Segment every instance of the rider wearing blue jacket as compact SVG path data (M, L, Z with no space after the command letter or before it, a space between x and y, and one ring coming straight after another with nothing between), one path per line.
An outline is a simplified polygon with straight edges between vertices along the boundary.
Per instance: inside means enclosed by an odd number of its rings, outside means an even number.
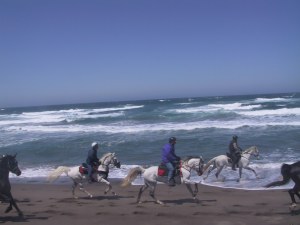
M168 169L168 185L171 186L175 186L175 182L173 178L174 171L175 169L175 165L174 167L175 162L180 160L180 156L179 158L175 153L175 149L176 139L175 137L171 137L169 140L169 143L164 145L164 146L162 149L162 163L165 164Z

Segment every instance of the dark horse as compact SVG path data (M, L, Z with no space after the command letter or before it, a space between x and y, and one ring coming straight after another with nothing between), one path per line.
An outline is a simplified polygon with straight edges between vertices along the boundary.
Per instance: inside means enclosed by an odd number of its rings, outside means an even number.
M300 193L299 195L300 187L300 161L297 162L290 165L288 164L283 164L281 168L281 173L283 177L283 180L281 181L276 181L268 184L264 187L278 186L286 184L292 179L294 181L295 185L293 188L288 191L292 201L292 203L290 207L290 209L294 209L296 207L296 203L294 195L297 195L300 200Z
M6 213L11 212L13 206L17 211L20 217L24 215L18 207L11 193L11 186L9 180L9 172L11 172L17 175L17 176L21 175L21 172L18 166L18 163L16 159L16 155L13 156L9 155L2 155L4 156L0 156L0 194L1 200L6 201L4 202L9 202L9 205L5 212Z

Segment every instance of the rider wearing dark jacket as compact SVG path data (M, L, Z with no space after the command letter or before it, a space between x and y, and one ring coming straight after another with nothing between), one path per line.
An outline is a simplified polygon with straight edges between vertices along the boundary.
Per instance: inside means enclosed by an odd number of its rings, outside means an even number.
M238 163L241 157L241 154L242 150L238 145L237 141L238 137L235 135L234 135L229 145L230 156L232 160L232 169L235 170L236 170L235 167Z
M175 166L173 165L177 163L175 162L180 160L180 158L175 153L175 149L176 139L175 137L171 137L169 140L169 143L164 145L164 146L162 149L162 163L165 164L168 169L168 182L169 186L174 186L175 184L175 182L173 178L174 174Z
M98 143L97 142L93 142L91 146L91 148L88 152L88 156L87 157L86 162L88 166L88 178L89 182L91 182L93 181L92 174L94 166L98 166L99 164L99 158L97 156L97 151L99 147Z

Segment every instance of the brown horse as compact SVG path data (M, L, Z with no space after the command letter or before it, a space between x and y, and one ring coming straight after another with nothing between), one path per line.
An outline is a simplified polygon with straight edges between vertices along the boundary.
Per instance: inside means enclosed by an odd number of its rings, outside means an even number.
M295 195L297 195L300 200L300 193L299 195L300 187L300 161L297 162L290 165L288 164L283 164L281 168L281 173L283 177L283 180L281 181L277 181L270 183L265 186L266 188L274 186L278 186L287 184L290 180L291 179L293 180L295 184L293 188L288 191L292 201L292 203L290 207L291 210L295 208L296 208L296 203L294 194Z

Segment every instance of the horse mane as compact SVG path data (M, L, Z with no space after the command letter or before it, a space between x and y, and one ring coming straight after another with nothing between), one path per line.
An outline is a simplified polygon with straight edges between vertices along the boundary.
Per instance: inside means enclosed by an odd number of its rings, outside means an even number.
M251 146L251 147L243 151L242 153L249 153L249 151L250 151L254 148L258 148L255 146Z
M202 157L198 156L187 156L183 158L182 161L186 162L193 158L199 159Z
M107 153L105 153L101 158L99 161L99 162L103 163L106 158L113 153L109 152Z

